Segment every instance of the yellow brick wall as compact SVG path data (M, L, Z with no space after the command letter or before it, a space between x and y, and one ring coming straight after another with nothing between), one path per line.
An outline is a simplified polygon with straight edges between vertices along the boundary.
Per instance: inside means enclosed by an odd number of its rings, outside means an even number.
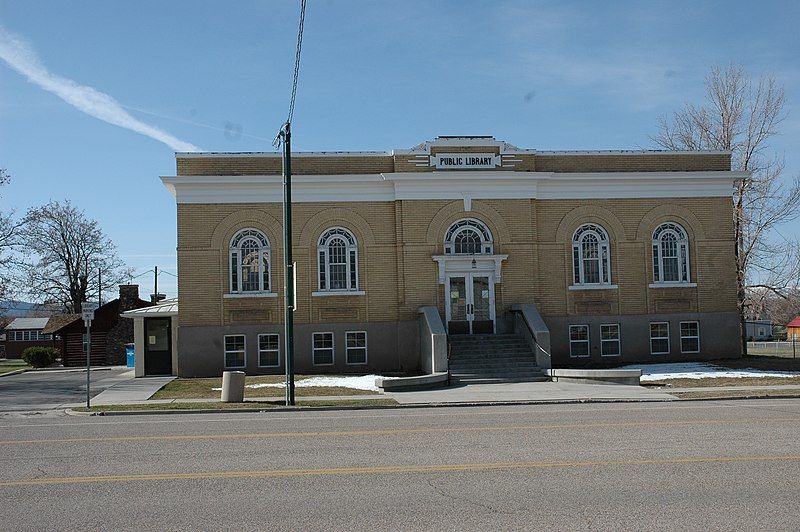
M244 155L239 157L215 157L211 156L195 157L177 157L177 175L221 175L225 176L242 175L279 175L282 171L282 160L280 156L248 156ZM296 174L315 175L393 172L393 161L391 156L321 156L305 157L300 155L292 157L292 171Z
M418 307L431 304L443 308L444 290L438 283L438 268L431 255L444 253L442 240L449 225L462 217L475 217L485 222L495 237L495 253L509 254L502 267L502 283L496 286L497 314L502 317L510 305L535 301L544 315L668 312L677 311L736 311L731 201L727 198L676 198L670 199L580 200L472 200L472 212L464 212L463 201L439 200L408 200L392 202L301 203L294 206L294 258L298 265L298 310L295 315L296 322L388 321L416 319ZM223 298L228 289L228 245L235 231L252 226L266 233L272 245L272 286L280 294L282 285L281 204L178 204L178 252L181 325L218 325L282 320L281 298ZM317 286L316 242L322 232L333 225L351 229L359 243L359 287L367 293L363 296L311 297ZM587 222L601 223L611 238L612 280L620 289L571 291L571 237L577 226ZM691 281L698 283L696 288L651 289L652 277L651 237L654 227L665 221L679 222L690 234Z
M654 154L602 154L580 155L576 154L542 155L535 155L536 172L606 172L613 171L617 172L660 171L730 171L730 155L724 154L706 154L702 153L684 154L673 154L666 152Z
M730 171L730 155L701 153L686 154L664 152L643 154L629 153L589 154L570 153L558 154L514 154L514 168L497 168L496 171L579 172L721 171ZM321 175L386 173L397 172L429 172L435 170L430 165L416 166L415 162L427 160L407 154L389 155L311 155L295 154L292 159L292 173L299 175ZM216 175L223 176L246 175L280 175L282 170L281 156L269 155L216 156L212 154L199 157L193 156L176 158L177 175L194 175L199 176ZM499 153L498 148L464 147L438 147L431 150L432 154L464 152L489 153Z

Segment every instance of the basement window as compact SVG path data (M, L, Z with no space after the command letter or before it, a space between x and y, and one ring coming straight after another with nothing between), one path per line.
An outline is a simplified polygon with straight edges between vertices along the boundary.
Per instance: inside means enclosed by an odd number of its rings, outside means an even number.
M246 366L246 351L245 349L246 343L244 335L226 335L224 338L225 360L225 368L242 368Z
M348 331L346 334L346 358L347 364L367 364L367 333L364 331Z
M650 324L650 338L651 354L654 355L669 354L670 350L669 335L669 322L656 322Z
M569 327L570 343L570 357L590 357L589 326L587 325L572 325Z
M272 334L262 334L258 335L258 343L259 367L278 367L280 364L280 360L279 335L274 333Z
M692 321L690 322L680 322L681 353L698 353L700 350L699 325L698 321Z
M332 332L320 332L318 333L313 333L313 344L312 363L315 365L332 365L334 362L334 336Z
M606 324L601 326L601 356L618 356L621 354L620 343L620 328L619 324Z

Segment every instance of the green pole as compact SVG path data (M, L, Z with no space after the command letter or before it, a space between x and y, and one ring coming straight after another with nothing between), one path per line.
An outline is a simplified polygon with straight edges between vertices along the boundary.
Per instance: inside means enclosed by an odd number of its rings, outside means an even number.
M285 322L284 338L285 342L285 355L286 389L285 400L287 406L295 405L295 389L293 360L294 356L293 327L293 314L295 307L294 266L292 255L292 223L291 200L291 141L290 122L287 121L281 132L283 139L283 181L284 191L283 214L284 236L284 257L285 261L284 274Z

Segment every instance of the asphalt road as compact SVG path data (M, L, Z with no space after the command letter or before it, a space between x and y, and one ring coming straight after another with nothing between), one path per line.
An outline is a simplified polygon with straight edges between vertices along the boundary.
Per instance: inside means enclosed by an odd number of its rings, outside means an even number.
M0 411L17 410L27 410L38 407L46 407L66 403L79 403L85 400L86 390L86 371L66 370L47 370L45 371L30 371L15 375L0 377ZM120 382L120 376L130 372L131 368L119 367L92 369L91 376L91 395L95 396L103 390Z
M3 501L2 530L292 529L297 530L466 530L527 529L800 530L800 400L770 400L667 403L597 404L237 414L94 417L0 415L0 496Z

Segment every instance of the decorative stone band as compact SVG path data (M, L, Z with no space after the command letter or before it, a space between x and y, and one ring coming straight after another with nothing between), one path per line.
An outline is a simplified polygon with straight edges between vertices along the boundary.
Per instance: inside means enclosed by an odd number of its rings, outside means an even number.
M733 183L748 176L745 172L721 171L681 172L616 172L582 173L518 172L496 170L458 171L445 171L366 174L322 175L293 175L293 202L348 202L447 199L463 199L466 195L473 199L581 199L707 197L731 197ZM244 176L162 176L162 181L179 203L282 203L282 177L278 175L248 175Z

